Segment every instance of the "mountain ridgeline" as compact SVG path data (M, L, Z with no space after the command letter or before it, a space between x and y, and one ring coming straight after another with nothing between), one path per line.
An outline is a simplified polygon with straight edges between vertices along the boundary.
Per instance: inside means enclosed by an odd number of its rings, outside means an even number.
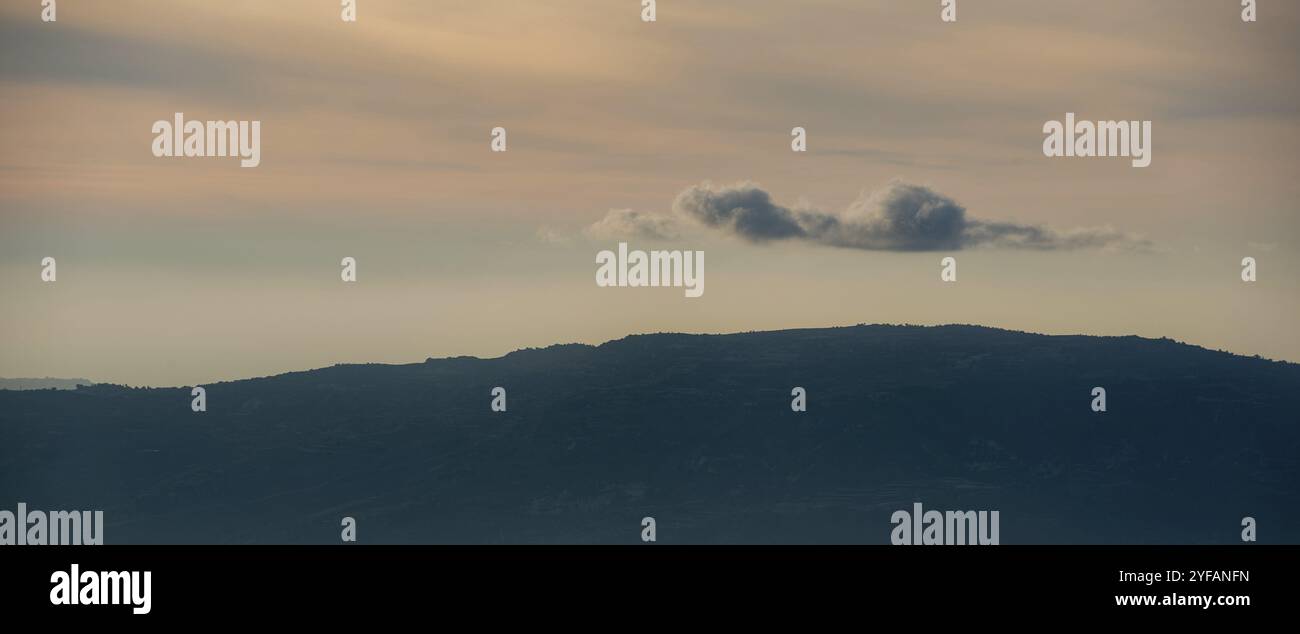
M84 379L64 379L45 377L47 378L0 378L0 390L22 390L45 389L65 389L70 390L75 389L79 386L85 386L94 385L91 381Z
M191 412L190 388L81 387L76 390L0 391L0 508L104 510L104 543L339 543L342 517L353 516L361 543L641 543L641 518L655 517L658 543L890 543L891 513L921 501L926 509L1000 512L1000 543L1241 543L1242 517L1256 518L1260 543L1300 542L1300 365L1236 356L1170 341L1127 337L1049 336L968 326L860 326L722 335L641 334L595 346L565 345L523 350L496 359L447 358L406 365L346 365L206 386L207 412ZM807 412L791 411L792 387L807 391ZM490 409L495 386L507 389L507 412ZM1092 389L1105 387L1108 411L1094 413Z

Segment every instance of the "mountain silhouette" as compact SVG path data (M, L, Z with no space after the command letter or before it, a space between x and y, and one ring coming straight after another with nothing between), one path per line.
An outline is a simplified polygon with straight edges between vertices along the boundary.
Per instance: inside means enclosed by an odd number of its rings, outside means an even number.
M62 389L70 390L82 385L88 386L94 384L90 380L78 378L68 379L46 377L44 378L0 378L0 390Z
M921 501L926 509L1000 511L1001 543L1241 543L1242 517L1256 518L1260 543L1300 542L1300 365L1232 355L1163 339L1041 335L971 326L922 327L876 325L717 335L656 334L631 336L596 346L572 344L521 350L493 359L457 357L404 365L361 364L206 385L207 412L192 413L190 388L135 388L102 384L69 391L0 391L0 508L104 510L105 543L339 543L341 517L354 516L360 543L640 543L642 517L656 518L658 543L889 543L891 513ZM792 387L807 391L807 412L791 411ZM490 409L495 386L507 389L507 412ZM1093 387L1107 390L1107 412L1092 411Z

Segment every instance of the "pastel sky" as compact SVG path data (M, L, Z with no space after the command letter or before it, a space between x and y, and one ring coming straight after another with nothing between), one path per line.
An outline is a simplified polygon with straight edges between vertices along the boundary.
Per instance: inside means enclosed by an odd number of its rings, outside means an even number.
M521 347L603 341L645 331L723 332L876 323L968 323L1057 334L1162 336L1239 353L1300 362L1300 184L1296 148L1300 142L1300 3L1261 0L1258 23L1243 23L1236 0L960 0L957 23L940 22L938 0L664 0L653 24L640 21L640 0L467 1L359 0L357 23L341 22L337 0L58 0L57 23L43 23L38 0L0 0L0 377L75 377L136 385L189 385L353 362L415 362L430 356L496 356ZM756 242L685 219L673 203L685 191L714 191L741 183L767 194L778 211L816 211L852 219L901 182L922 187L984 222L1039 228L1059 237L1099 231L1117 240L1083 248L1016 248L993 243L929 250L844 248L805 238ZM692 300L679 289L597 288L595 254L623 238L635 247L705 250L706 293ZM244 169L232 158L155 158L151 125L178 112L197 120L261 120L261 166ZM1141 169L1120 158L1046 158L1041 127L1068 112L1086 120L1152 120L1153 161ZM658 239L606 221L615 218L669 218L675 230ZM509 151L491 153L489 133L496 125L508 129ZM958 283L939 281L940 259L958 257ZM346 255L358 260L358 282L342 283L339 262ZM1249 255L1258 261L1258 282L1242 283L1240 261ZM58 281L41 282L41 259L56 257ZM808 131L808 152L790 151L794 126Z

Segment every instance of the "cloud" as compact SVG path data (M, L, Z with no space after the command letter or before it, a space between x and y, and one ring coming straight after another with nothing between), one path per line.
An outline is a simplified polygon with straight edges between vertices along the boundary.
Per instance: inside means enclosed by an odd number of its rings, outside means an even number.
M673 211L678 215L757 244L793 238L827 246L867 250L898 251L954 250L973 247L1013 248L1042 250L1119 249L1142 250L1150 243L1109 227L1074 229L1063 233L1044 226L970 219L964 206L932 189L895 180L879 191L860 197L843 213L835 214L807 208L794 209L775 204L768 193L752 183L716 188L707 183L687 188L674 200ZM661 215L641 214L638 222L646 223L667 217Z
M535 234L536 238L542 243L561 246L568 245L571 241L570 236L561 230L548 226L543 226L538 228Z
M679 231L675 219L664 214L642 213L629 209L610 209L605 217L585 228L584 232L588 237L596 239L616 239L639 238L655 240L670 240L678 237Z
M1149 251L1153 246L1149 241L1108 226L1073 229L1059 233L1046 227L974 221L966 232L974 244L1005 248L1015 248L1045 250L1074 250L1093 249L1139 251Z
M711 228L719 228L751 241L758 242L808 236L798 218L789 209L775 204L767 192L748 183L713 190L708 184L690 187L679 194L673 204L673 210L677 213L691 218Z

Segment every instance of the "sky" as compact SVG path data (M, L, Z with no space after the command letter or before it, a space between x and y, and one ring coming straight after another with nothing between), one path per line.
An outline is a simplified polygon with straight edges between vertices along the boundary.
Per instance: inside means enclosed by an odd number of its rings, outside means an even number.
M1300 202L1299 3L1260 0L1257 22L1242 22L1236 0L959 0L957 22L941 21L939 0L665 0L646 23L638 0L525 2L358 0L356 22L344 22L333 0L57 0L57 22L42 22L38 1L0 0L0 377L73 377L134 385L192 385L346 363L403 363L454 355L497 356L518 348L605 341L644 332L729 332L876 323L966 323L1045 333L1167 337L1214 349L1300 362ZM639 249L704 250L706 291L692 299L679 288L601 288L595 284L596 254L623 241ZM179 112L187 119L261 121L261 165L243 169L234 157L154 157L152 125ZM1048 158L1042 126L1069 113L1082 120L1152 121L1152 164L1136 169L1127 158ZM957 259L957 282L940 281L941 258ZM340 280L343 257L357 259L357 282ZM507 152L490 150L494 127L507 129ZM1243 257L1257 259L1257 281L1241 281ZM807 130L807 152L790 150L795 126ZM57 281L41 280L44 257L57 260Z

